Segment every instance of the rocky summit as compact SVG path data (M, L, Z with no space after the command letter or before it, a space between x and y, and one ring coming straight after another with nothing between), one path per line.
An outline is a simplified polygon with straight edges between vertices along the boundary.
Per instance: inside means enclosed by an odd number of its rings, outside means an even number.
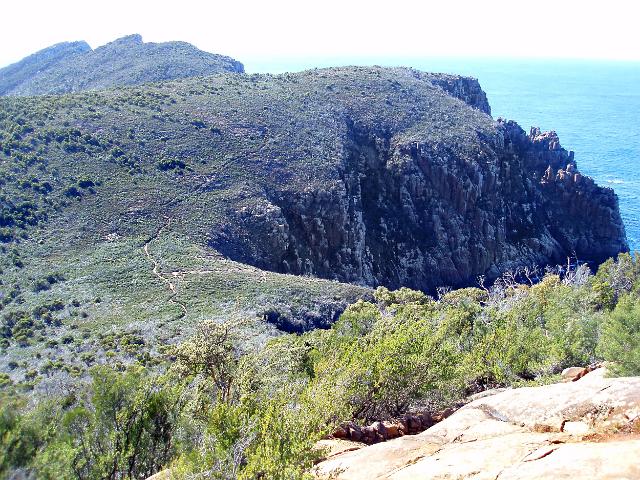
M640 377L606 378L603 369L599 369L574 382L483 393L482 397L469 403L449 417L418 435L409 435L386 442L364 447L360 444L335 440L322 442L321 446L329 447L330 457L318 465L317 477L350 480L391 479L483 479L518 480L579 478L618 480L640 478L640 468L636 460L640 445Z

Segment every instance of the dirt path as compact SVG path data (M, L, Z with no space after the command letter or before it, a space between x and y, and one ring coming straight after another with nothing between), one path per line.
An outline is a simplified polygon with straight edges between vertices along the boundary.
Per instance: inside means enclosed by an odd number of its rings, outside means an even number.
M157 260L150 254L149 247L150 243L158 238L163 230L169 225L170 221L169 219L152 237L147 240L143 247L143 250L145 255L153 265L152 273L165 284L171 293L169 298L169 302L177 306L181 309L181 313L174 320L184 318L188 313L186 305L176 299L177 291L175 286L160 270L160 266Z

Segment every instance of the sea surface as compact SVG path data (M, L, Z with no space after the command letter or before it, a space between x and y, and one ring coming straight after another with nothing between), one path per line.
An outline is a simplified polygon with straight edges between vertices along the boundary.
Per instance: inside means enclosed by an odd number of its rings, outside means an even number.
M564 148L575 151L575 159L581 172L594 178L598 184L614 189L619 199L621 211L631 251L640 250L640 63L569 60L528 60L441 58L418 59L414 58L398 59L327 58L279 60L257 59L244 65L249 73L260 72L278 73L325 66L358 65L408 66L426 71L452 73L476 77L487 94L494 118L501 117L517 121L526 132L532 126L556 131Z

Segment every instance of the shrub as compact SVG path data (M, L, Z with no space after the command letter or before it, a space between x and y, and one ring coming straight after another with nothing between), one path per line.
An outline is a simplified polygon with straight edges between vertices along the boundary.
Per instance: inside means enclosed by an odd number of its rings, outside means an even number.
M78 181L78 184L80 188L87 189L95 186L95 182L92 180L88 178L83 178Z
M39 406L29 412L24 412L25 400L13 397L0 398L0 439L0 476L4 476L13 468L27 467L36 456L39 449L43 447L53 436L58 425L60 407L56 402L42 401Z
M70 186L72 187L69 187L64 190L64 194L66 197L73 198L77 198L82 196L82 194L79 189L75 186Z
M35 292L45 291L50 289L52 285L60 282L65 280L65 278L62 274L57 273L53 274L50 274L43 278L36 281L34 285L33 290ZM64 308L64 303L58 300L49 305L45 305L44 308L54 311Z
M82 401L62 415L59 432L37 456L34 466L39 478L47 479L68 478L91 479L145 478L152 475L165 465L174 456L173 435L178 421L180 393L179 388L166 385L160 377L151 376L142 368L129 368L121 374L107 367L96 367L91 371L93 380L89 402Z
M215 388L215 395L222 403L228 403L233 400L236 374L239 361L239 353L236 349L237 339L233 325L229 323L218 323L214 321L208 321L200 325L192 338L178 347L175 351L177 362L177 368L181 368L192 375L202 374L206 378L212 381Z
M158 162L157 167L160 171L176 170L174 169L182 170L186 168L186 164L184 161L177 159L167 159L165 158Z
M598 346L598 351L604 359L612 362L611 371L614 375L627 376L640 375L640 299L627 295L620 300L614 310L605 321L602 327L601 337Z
M0 388L7 386L13 384L9 375L3 372L0 372Z
M411 403L419 399L432 398L435 391L439 389L438 396L456 396L456 382L446 383L453 380L460 353L457 345L449 340L452 323L450 319L440 322L430 314L418 316L400 314L396 316L384 315L373 305L362 301L348 308L326 337L321 339L312 355L314 361L313 378L309 388L319 400L334 408L328 416L340 420L361 420L365 422L397 415L405 411Z

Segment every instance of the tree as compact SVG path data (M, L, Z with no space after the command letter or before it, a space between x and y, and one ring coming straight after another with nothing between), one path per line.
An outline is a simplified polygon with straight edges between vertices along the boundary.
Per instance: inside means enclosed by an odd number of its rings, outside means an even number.
M207 379L211 380L215 386L216 394L220 401L228 403L233 399L232 395L240 356L240 352L236 349L237 339L235 332L235 326L229 322L219 323L211 320L200 325L193 337L176 348L175 353L177 360L177 368L185 369L188 373L196 375L201 374Z
M621 298L616 307L603 324L597 352L606 360L613 362L611 372L616 375L623 376L629 376L640 375L640 299L628 295Z

